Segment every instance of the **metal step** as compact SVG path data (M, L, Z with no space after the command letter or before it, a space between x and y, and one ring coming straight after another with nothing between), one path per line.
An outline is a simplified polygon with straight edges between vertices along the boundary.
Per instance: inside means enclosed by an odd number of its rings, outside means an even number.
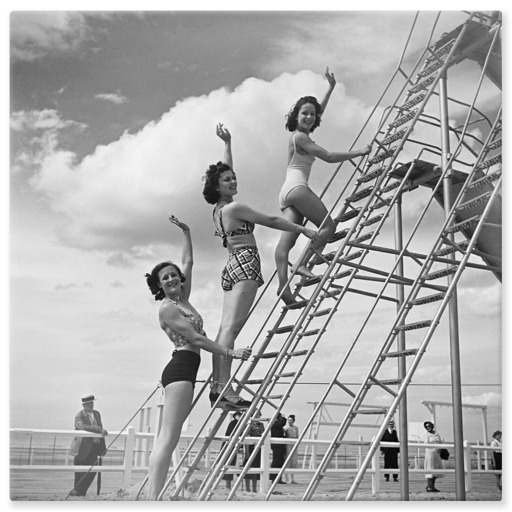
M432 324L432 320L423 320L425 321L421 321L408 324L401 325L396 327L395 331L406 331L415 330L428 327Z
M424 92L419 94L399 107L399 109L404 110L408 110L412 107L422 102L426 96L427 92Z
M346 237L349 231L349 228L346 228L336 233L329 239L328 243L333 243L338 241L341 240Z
M370 195L374 187L370 186L371 187L368 187L358 191L345 199L345 203L349 203L356 202Z
M479 216L475 216L456 224L455 224L451 226L446 229L445 233L454 233L459 232L474 226L478 223L481 217Z
M489 184L501 177L502 172L500 168L499 170L494 171L481 178L471 183L468 187L468 189L476 188L480 188Z
M366 227L379 222L384 216L384 214L382 213L363 222L361 224L362 227Z
M375 203L374 205L370 206L370 210L372 210L372 211L389 205L392 201L392 197L389 197Z
M319 317L327 315L332 311L332 308L328 308L326 309L320 310L311 314L310 316L313 317Z
M293 310L300 309L305 307L309 304L309 300L307 298L306 300L298 301L293 304L287 305L283 307L288 310Z
M434 257L440 257L455 253L457 249L458 248L461 252L465 252L469 245L469 242L465 241L455 244L456 247L450 245L444 248L439 250L434 253Z
M381 145L387 145L400 139L401 139L406 132L408 128L404 128L394 134L390 135L381 141Z
M371 159L370 159L368 163L372 165L380 162L385 160L390 157L394 154L398 146L394 146L389 148L388 147L387 151L382 152L377 155Z
M430 86L434 81L436 77L435 76L431 76L428 78L418 83L410 89L409 88L409 93L411 94L415 94Z
M390 352L385 353L380 356L382 358L395 358L405 356L417 355L418 349L408 349L406 350L405 350Z
M418 111L418 109L415 109L410 111L404 115L398 118L389 124L389 128L396 128L404 124L410 120L414 118Z
M427 303L431 303L442 300L445 296L445 294L443 293L437 293L439 294L435 294L419 298L409 301L409 304L413 306L427 304Z
M456 208L456 211L466 211L481 205L487 203L491 195L491 191L488 191L483 194L464 203L463 203Z
M457 271L457 267L456 266L452 266L442 270L430 273L423 278L423 280L428 281L433 280L453 274Z
M333 220L336 222L344 222L353 218L357 217L361 210L361 207L356 207L358 208L353 209L338 216ZM361 180L361 178L358 179Z
M381 166L381 167L369 173L363 175L358 178L357 181L359 183L365 183L377 178L378 177L386 170L385 166Z
M477 167L478 170L483 170L488 168L498 163L502 163L502 155L500 154L486 160L479 164Z

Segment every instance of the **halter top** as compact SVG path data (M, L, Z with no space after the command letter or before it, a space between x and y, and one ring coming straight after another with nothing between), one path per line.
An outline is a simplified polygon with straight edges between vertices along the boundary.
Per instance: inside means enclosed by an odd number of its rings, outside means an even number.
M178 303L172 300L167 298L169 301L177 306L180 313L192 326L196 331L198 333L206 337L206 333L203 329L203 320L199 313L195 314L187 311L182 308ZM181 348L190 343L187 339L176 331L169 327L170 333L170 340L175 344L176 349Z
M254 223L248 221L244 221L244 223L241 227L227 233L224 229L222 221L222 208L226 205L222 205L218 210L219 216L219 222L220 226L217 225L215 218L215 208L213 214L213 219L216 229L214 233L215 236L219 236L222 238L224 247L227 247L227 238L233 236L249 234L253 233L255 227Z

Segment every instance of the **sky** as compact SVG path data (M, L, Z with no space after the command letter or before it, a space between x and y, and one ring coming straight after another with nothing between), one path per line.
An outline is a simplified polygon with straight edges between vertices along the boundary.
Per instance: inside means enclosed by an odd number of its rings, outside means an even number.
M232 132L234 160L239 179L239 200L270 214L279 214L277 196L285 175L287 134L284 128L285 116L296 99L305 94L320 96L326 91L325 66L334 73L338 82L321 125L313 139L330 150L344 150L352 145L397 64L415 13L411 11L340 11L318 5L318 9L234 11L228 10L153 11L89 10L23 10L10 13L10 82L9 93L10 143L8 262L10 428L72 429L74 415L80 408L80 396L93 392L107 429L119 431L155 388L173 349L158 325L158 307L146 287L144 276L159 260L180 260L180 232L166 220L170 213L177 216L191 226L195 259L192 302L204 318L206 333L215 338L223 302L218 276L227 256L218 238L212 236L211 207L202 197L202 176L208 165L222 159L223 144L215 135L215 125L220 121ZM463 391L463 402L488 406L489 431L501 427L501 285L488 273L468 272L460 285ZM421 400L451 400L449 362L446 336L439 336L423 361L409 394L411 422L423 421L428 414ZM332 352L337 336L351 322L346 313L326 336L325 349L310 364L311 377L324 381L333 370ZM256 233L266 279L271 277L278 232L258 226ZM300 416L299 427L309 415L315 392L303 386L284 411ZM435 17L434 11L422 11L410 47L422 50ZM316 161L310 184L319 193L336 166ZM461 66L453 78L454 88L462 96L469 95L474 70ZM436 36L461 24L467 16L456 10L443 12ZM467 416L468 437L477 438L481 433L480 417ZM265 312L258 311L240 339L249 339ZM210 354L204 353L199 378L207 378L211 369ZM490 103L496 100L497 90L487 83L484 94ZM447 439L451 438L449 418L440 419ZM347 377L357 379L365 367L354 366ZM198 427L201 417L192 415L190 425ZM366 306L355 301L350 307L359 311ZM404 205L405 212L414 212L415 204ZM275 295L275 282L268 293ZM367 143L361 137L356 147Z

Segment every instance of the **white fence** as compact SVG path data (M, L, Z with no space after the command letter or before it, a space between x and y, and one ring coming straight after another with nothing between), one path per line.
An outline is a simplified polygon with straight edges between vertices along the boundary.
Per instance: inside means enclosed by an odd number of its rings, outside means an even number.
M109 447L109 439L116 437L124 441L123 464L102 465L93 467L95 472L119 472L123 474L122 485L125 490L130 488L133 473L147 473L149 456L154 441L155 433L136 432L133 426L122 432L113 432L106 436L106 442ZM472 475L485 473L494 474L502 472L489 469L488 461L492 450L489 445L471 444L465 440L464 451L465 486L468 493L472 488ZM261 477L259 481L260 493L268 491L270 474L279 472L279 468L270 468L271 444L294 444L297 440L282 438L266 438L261 449L261 468L250 468L249 474L259 473ZM34 464L31 455L27 464L10 464L11 471L87 472L91 466L74 466L71 457L66 453L64 464ZM101 435L84 431L68 430L11 429L11 434L24 434L33 437L69 439L68 447L74 437L101 437ZM287 469L286 474L313 474L321 455L319 451L330 444L331 440L320 440L302 439L301 444L311 452L308 467ZM371 443L363 441L342 441L340 445L349 446L357 450L354 467L339 467L336 459L327 473L343 473L355 475L362 462L364 453ZM432 473L432 470L423 470L421 453L426 446L424 443L409 442L409 452L416 451L409 463L409 473ZM373 457L372 466L365 472L372 478L372 493L377 494L380 489L380 474L385 471L381 467L379 449ZM211 444L203 457L204 469L209 469L218 453ZM194 439L193 435L181 435L180 444L184 444ZM453 453L453 443L436 444L436 448L447 448ZM225 436L216 436L212 438L219 445L230 438ZM244 439L244 444L256 444L260 438L249 438ZM435 474L454 473L454 469L435 470ZM228 469L228 473L238 474L241 468L234 466ZM380 443L386 447L398 447L399 443ZM178 458L174 453L173 464L177 464ZM196 454L190 453L190 460ZM176 477L179 482L181 474Z

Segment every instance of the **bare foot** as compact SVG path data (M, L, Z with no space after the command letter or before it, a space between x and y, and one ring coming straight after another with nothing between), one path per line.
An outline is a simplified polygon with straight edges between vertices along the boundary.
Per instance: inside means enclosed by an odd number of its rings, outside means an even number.
M298 267L296 271L296 275L299 275L306 278L312 278L317 277L312 272L303 265L302 265ZM293 268L292 271L294 271Z
M281 298L285 303L285 304L289 306L289 305L296 304L297 302L293 296L293 295L288 285L284 290L283 295L282 293ZM281 294L281 290L278 290L277 294L279 295Z

